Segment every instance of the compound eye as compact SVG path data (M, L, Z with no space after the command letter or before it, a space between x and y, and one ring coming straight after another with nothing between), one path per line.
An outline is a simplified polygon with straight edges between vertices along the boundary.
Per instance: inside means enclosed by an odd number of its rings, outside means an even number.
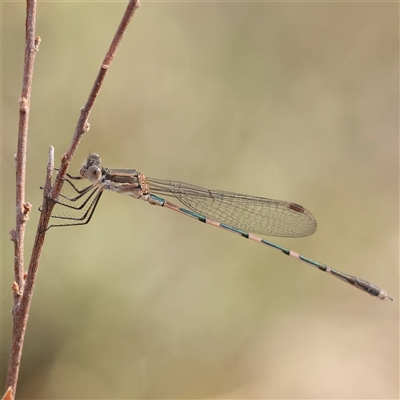
M92 182L96 182L100 180L102 176L102 174L101 170L98 166L94 165L92 165L86 170L84 176Z

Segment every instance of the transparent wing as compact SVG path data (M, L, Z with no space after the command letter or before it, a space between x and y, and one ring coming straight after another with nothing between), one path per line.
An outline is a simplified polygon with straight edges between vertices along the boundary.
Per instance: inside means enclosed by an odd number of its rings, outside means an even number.
M217 190L212 190L181 182L147 178L151 193L174 197L191 210L202 215L244 231L273 236L290 237L298 237L310 235L315 231L317 226L316 221L311 213L303 207L297 204L284 201L270 199Z

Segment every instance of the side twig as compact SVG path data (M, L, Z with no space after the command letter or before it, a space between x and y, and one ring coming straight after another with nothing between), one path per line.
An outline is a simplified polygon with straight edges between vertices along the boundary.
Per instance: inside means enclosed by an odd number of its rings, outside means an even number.
M128 25L135 11L139 6L139 0L130 0L119 26L106 55L88 98L81 112L72 140L66 152L63 156L58 174L53 186L51 186L51 179L54 166L54 148L50 148L43 202L39 223L33 247L28 272L25 273L23 263L23 244L24 228L31 205L24 202L25 190L25 170L27 131L29 111L29 106L34 56L38 49L40 38L34 39L36 4L35 0L27 0L28 5L27 14L27 33L24 70L24 83L21 101L20 112L27 121L19 124L25 128L25 135L19 134L23 140L18 142L17 165L17 228L10 233L15 244L16 266L16 276L13 288L15 302L13 312L13 334L6 386L11 389L13 397L15 396L24 338L39 262L50 217L55 204L52 200L59 196L67 169L83 135L90 127L88 119L103 82L108 69L113 60ZM24 176L18 179L19 173ZM25 93L25 83L27 88Z

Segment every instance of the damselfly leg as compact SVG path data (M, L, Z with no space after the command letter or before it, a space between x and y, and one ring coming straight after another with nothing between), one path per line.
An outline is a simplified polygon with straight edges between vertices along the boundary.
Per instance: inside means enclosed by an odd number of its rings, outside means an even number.
M79 180L83 178L79 177L75 177L67 175L69 177L64 179L64 183L68 185L68 188L73 194L67 194L61 193L58 200L53 200L57 205L78 211L82 211L84 213L76 216L70 215L64 215L56 213L52 214L50 218L59 220L72 221L69 223L53 224L49 226L49 228L54 227L65 226L84 225L89 223L100 199L103 192L102 188L95 184L90 185L80 190L71 180L72 179Z

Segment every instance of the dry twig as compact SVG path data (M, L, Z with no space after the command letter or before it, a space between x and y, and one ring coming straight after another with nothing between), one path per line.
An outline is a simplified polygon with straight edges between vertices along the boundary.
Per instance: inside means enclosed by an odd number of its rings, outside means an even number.
M130 0L122 19L102 64L86 103L82 109L72 140L66 152L63 156L58 174L53 186L51 186L51 180L54 167L54 149L50 147L43 201L41 211L40 218L33 247L28 272L24 268L24 237L25 227L31 207L30 203L25 202L25 178L27 139L29 112L34 59L39 47L40 37L35 37L36 0L27 0L26 39L22 95L20 102L20 118L18 138L18 148L16 158L16 202L17 206L16 227L10 232L15 248L15 262L14 266L15 280L12 287L14 294L13 325L13 333L6 385L8 393L12 391L12 397L15 397L24 339L38 266L51 213L55 204L53 200L59 196L67 169L83 135L90 127L88 119L109 67L114 58L125 31L135 11L139 6L139 0Z

